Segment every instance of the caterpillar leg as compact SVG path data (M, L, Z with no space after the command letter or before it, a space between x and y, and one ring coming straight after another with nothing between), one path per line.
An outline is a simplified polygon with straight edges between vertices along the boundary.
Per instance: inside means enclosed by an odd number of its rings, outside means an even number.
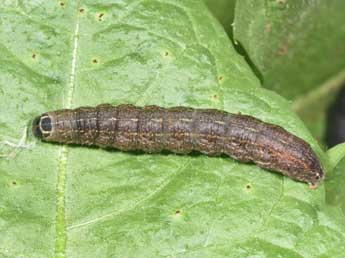
M311 189L315 189L318 188L318 184L316 183L308 183L309 185L310 190Z

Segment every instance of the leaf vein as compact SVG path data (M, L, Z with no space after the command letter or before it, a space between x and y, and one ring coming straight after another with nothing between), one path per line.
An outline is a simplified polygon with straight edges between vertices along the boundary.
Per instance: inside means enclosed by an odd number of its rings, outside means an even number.
M188 161L178 169L170 176L166 178L161 182L159 187L153 191L144 198L139 200L132 205L126 209L114 210L106 214L87 221L67 227L67 230L70 230L90 225L102 220L113 217L115 217L121 214L129 212L135 209L143 203L147 202L149 200L158 193L160 192L168 186L172 179L175 177L182 171L190 164L190 161Z

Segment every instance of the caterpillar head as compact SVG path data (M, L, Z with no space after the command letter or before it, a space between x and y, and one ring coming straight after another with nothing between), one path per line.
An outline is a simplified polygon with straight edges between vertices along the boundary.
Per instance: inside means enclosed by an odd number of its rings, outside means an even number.
M45 138L50 136L53 128L52 123L52 121L49 115L45 113L40 116L36 117L33 122L32 130L34 135L38 138L45 139Z

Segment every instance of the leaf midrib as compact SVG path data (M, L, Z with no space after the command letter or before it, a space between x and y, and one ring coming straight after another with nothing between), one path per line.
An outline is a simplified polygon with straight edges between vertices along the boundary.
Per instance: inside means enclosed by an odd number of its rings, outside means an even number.
M66 257L66 243L67 237L66 232L65 209L65 198L66 176L67 170L68 152L68 146L63 145L61 149L59 156L56 192L56 213L55 230L56 234L55 239L55 257L60 258ZM71 108L73 100L75 88L75 84L77 61L78 48L79 38L79 34L80 16L78 11L80 6L80 1L78 1L76 7L75 14L76 12L75 24L73 32L73 47L71 53L71 64L70 75L68 83L67 94L67 99L65 103L63 103L63 108Z

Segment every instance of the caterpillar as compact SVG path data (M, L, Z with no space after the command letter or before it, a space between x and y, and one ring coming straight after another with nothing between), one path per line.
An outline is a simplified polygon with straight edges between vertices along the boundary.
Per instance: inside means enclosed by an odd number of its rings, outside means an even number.
M68 144L91 145L98 146L102 148L115 148L123 151L142 150L148 153L156 153L166 150L174 153L187 154L193 151L197 151L211 156L225 154L241 162L253 162L260 167L278 172L295 180L308 183L311 188L317 188L319 183L324 177L324 172L316 155L308 143L279 126L264 122L251 116L239 114L234 114L214 109L196 109L188 107L177 107L165 108L157 106L148 106L140 107L128 104L113 106L109 104L102 104L95 107L82 107L75 109L65 109L47 112L33 119L33 134L44 141Z

